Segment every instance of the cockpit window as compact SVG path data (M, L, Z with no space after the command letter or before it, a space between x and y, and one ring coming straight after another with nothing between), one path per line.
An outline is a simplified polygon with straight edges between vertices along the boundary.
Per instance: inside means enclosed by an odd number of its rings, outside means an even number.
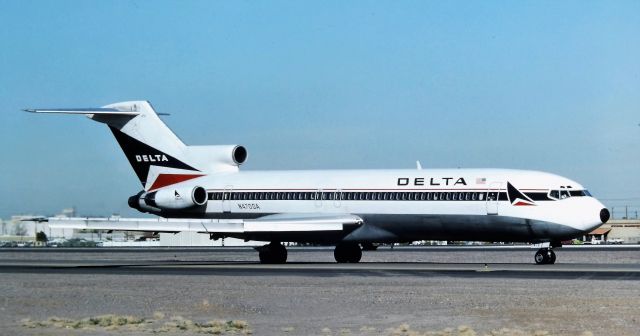
M553 199L559 200L564 199L571 197L583 197L588 196L590 197L591 195L588 190L579 190L565 189L561 189L559 190L551 190L549 193L549 197Z
M570 195L570 196L574 197L573 196L581 197L586 196L591 196L591 194L586 190L573 190L569 191Z

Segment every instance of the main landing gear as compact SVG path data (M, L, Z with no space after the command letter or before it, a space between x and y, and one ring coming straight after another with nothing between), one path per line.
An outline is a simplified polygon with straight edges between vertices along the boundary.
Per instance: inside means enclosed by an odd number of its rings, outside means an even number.
M287 250L281 243L277 242L270 242L272 243L256 248L259 253L259 259L262 264L281 264L286 263L287 257ZM335 260L339 263L357 263L361 260L362 254L362 249L358 243L342 242L337 245L334 251Z
M540 248L536 253L534 257L536 264L554 264L556 260L556 256L553 250L549 248Z
M335 259L338 263L358 263L361 259L362 255L362 251L358 243L341 242L337 245L334 251L334 255Z
M287 257L287 251L285 247L281 243L277 242L270 242L272 243L257 248L259 255L260 262L263 264L281 264L286 263Z

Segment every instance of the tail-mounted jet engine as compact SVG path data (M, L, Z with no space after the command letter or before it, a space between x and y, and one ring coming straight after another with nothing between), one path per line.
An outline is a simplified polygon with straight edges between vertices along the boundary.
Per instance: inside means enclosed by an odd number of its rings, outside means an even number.
M237 171L239 166L246 162L248 155L247 149L245 147L238 145L221 145L217 146L187 146L186 150L187 160L202 171L218 172L223 171Z
M195 187L165 188L148 193L143 191L129 198L128 202L129 206L143 212L156 212L164 210L176 210L187 209L193 207L206 205L208 199L208 195L205 189L199 185Z

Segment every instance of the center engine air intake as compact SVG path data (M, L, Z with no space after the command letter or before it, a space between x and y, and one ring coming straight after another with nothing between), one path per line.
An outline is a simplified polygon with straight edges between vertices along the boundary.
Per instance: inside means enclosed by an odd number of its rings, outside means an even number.
M245 147L240 145L236 145L232 152L232 157L234 161L237 165L241 165L242 164L246 161L248 154L248 153Z
M204 172L237 171L239 166L246 162L248 155L248 151L244 146L238 145L217 145L213 146L189 146L185 149L188 156L188 162L193 163L195 167Z

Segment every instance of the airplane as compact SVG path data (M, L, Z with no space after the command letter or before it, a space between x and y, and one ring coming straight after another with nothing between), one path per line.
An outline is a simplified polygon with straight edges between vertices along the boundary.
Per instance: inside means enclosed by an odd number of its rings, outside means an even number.
M230 237L269 243L258 248L260 263L286 263L287 251L282 242L310 243L335 245L334 256L337 263L356 263L361 260L363 247L381 243L398 243L424 240L525 242L540 247L534 255L535 264L553 264L557 260L553 248L562 247L561 242L580 236L607 222L610 217L609 211L580 184L572 180L546 172L508 169L422 169L419 163L417 169L362 170L324 170L242 171L238 168L247 160L248 150L240 145L190 146L182 142L163 122L148 101L127 101L95 108L47 109L26 109L27 112L84 115L109 127L142 185L142 190L128 199L129 206L141 212L160 216L155 218L49 218L50 226L64 228L172 232L195 232L207 234L213 239Z

